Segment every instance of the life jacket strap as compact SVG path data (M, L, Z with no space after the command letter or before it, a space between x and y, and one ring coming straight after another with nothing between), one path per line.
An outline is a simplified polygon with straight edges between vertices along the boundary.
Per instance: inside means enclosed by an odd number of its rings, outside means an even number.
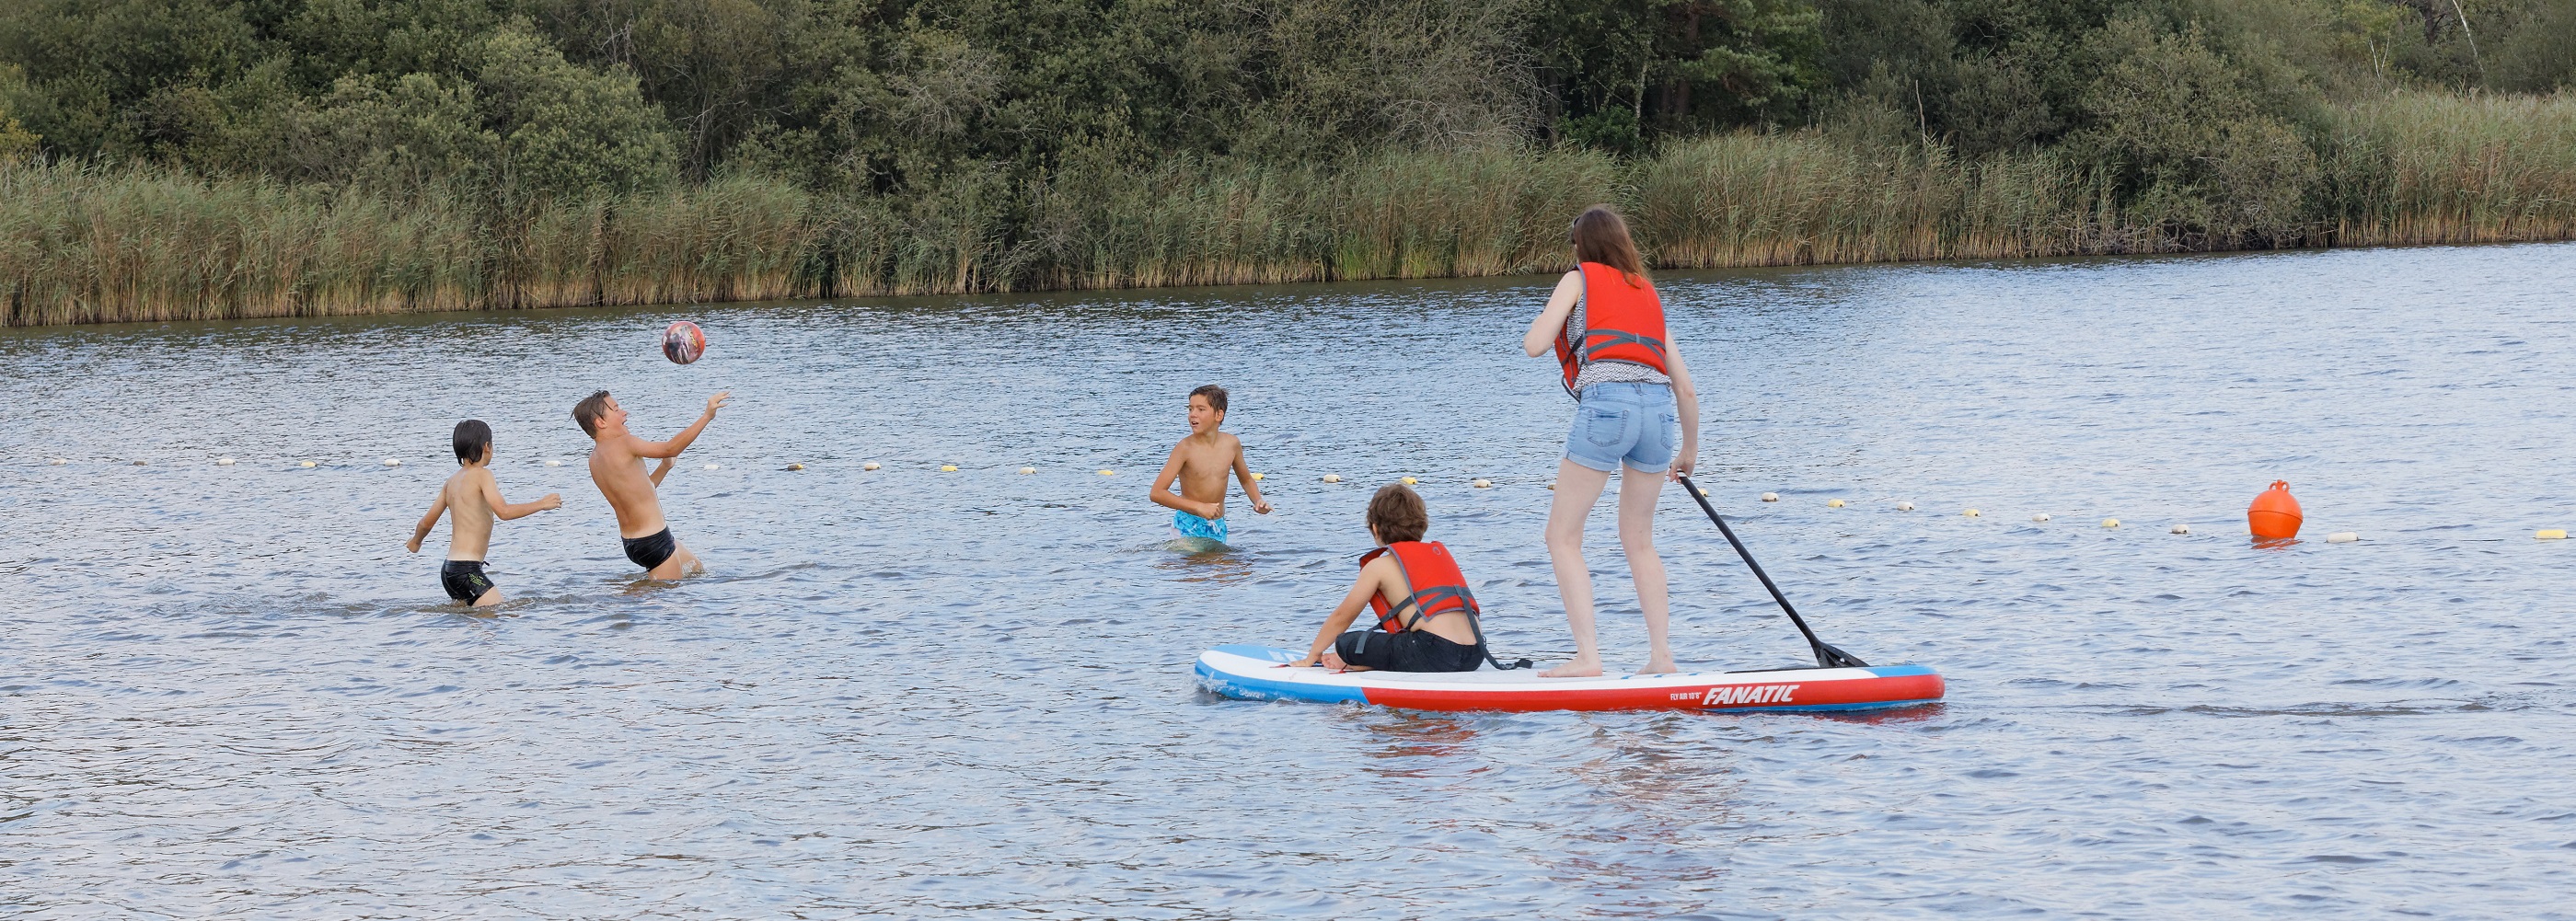
M1652 353L1659 362L1666 360L1666 347L1663 340L1620 330L1593 331L1587 330L1585 338L1585 358L1587 362L1595 360L1594 355L1599 351L1623 345L1637 345L1645 348Z
M1524 658L1507 665L1492 654L1481 628L1480 608L1464 583L1414 590L1396 604L1384 608L1380 615L1380 629L1390 633L1415 630L1423 621L1449 611L1443 610L1425 612L1428 608L1454 599L1459 605L1454 609L1466 615L1478 653L1498 670L1534 668L1532 660ZM1379 547L1361 556L1362 565L1383 555L1393 558L1408 587L1413 584L1401 554L1390 553L1392 547ZM1365 649L1365 636L1354 648L1354 654ZM1409 608L1412 612L1411 619L1404 619L1403 614Z
M1460 602L1458 609L1474 617L1476 605L1463 586L1439 586L1415 591L1388 609L1381 622L1382 627L1389 623L1397 623L1405 631L1418 630L1420 624L1449 610L1429 610L1432 606L1454 599ZM1409 619L1402 615L1409 607L1413 613Z

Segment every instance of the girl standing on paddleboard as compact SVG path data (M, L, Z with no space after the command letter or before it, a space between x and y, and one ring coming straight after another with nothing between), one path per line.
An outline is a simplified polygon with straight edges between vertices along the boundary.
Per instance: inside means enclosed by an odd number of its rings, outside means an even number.
M1652 519L1664 480L1693 472L1698 440L1698 407L1686 367L1667 330L1662 307L1623 220L1605 204L1587 209L1573 223L1571 237L1579 268L1564 275L1524 338L1524 350L1533 358L1555 350L1564 386L1579 402L1559 469L1545 537L1578 653L1572 662L1540 673L1544 677L1599 676L1602 666L1594 628L1592 585L1581 547L1586 518L1616 469L1624 466L1617 508L1618 533L1633 576L1650 639L1651 655L1641 674L1675 671L1669 646L1666 571L1652 543Z

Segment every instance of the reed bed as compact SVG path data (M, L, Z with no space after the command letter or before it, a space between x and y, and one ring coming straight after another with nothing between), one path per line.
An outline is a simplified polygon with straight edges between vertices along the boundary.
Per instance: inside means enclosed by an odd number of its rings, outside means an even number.
M2329 203L2336 213L2336 242L2347 245L2462 243L2576 238L2576 94L2564 92L2548 97L2453 97L2403 93L2358 105L2343 113L2326 167Z
M1813 132L1744 132L1668 144L1653 157L1624 162L1591 152L1510 148L1380 154L1337 164L1254 164L1183 159L1154 164L1070 163L1056 176L1015 180L994 168L963 168L910 195L820 195L752 176L604 199L542 203L502 214L471 194L373 195L359 191L69 163L0 165L0 324L22 325L994 291L1496 275L1551 270L1562 264L1566 221L1592 202L1621 204L1655 265L1682 268L2147 252L2251 245L2456 243L2576 238L2576 96L2482 98L2400 93L2338 112L2295 234L2258 238L2178 231L2168 219L2125 212L2100 172L2047 151L1959 160L1936 146L1865 147Z
M1809 131L1795 134L1740 133L1678 145L1643 165L1629 195L1632 224L1659 266L1695 268L1973 258L2004 258L2155 250L2166 245L2158 236L2124 228L2095 178L2049 154L2007 155L1960 163L1939 147L1854 148Z

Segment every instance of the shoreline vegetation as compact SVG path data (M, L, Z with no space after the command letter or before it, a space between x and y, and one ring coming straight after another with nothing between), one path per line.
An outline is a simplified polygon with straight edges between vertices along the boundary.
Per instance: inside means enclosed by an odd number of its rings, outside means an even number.
M2471 98L2405 93L2344 110L2285 215L2166 214L2113 204L2101 178L2046 152L1964 159L1925 145L1862 148L1817 132L1741 132L1679 142L1630 163L1600 152L1513 148L1381 155L1336 168L1167 165L1018 190L972 189L926 200L817 196L780 181L724 176L696 186L546 204L509 223L435 194L408 200L252 178L206 178L171 169L28 163L0 169L0 263L8 326L85 323L1522 274L1559 270L1566 217L1597 201L1621 205L1659 269L2576 239L2576 96ZM2234 234L2188 233L2234 220Z
M0 326L1521 274L1563 269L1567 221L1589 204L1618 205L1657 269L2576 239L2576 0L2013 0L944 0L32 0L0 10Z

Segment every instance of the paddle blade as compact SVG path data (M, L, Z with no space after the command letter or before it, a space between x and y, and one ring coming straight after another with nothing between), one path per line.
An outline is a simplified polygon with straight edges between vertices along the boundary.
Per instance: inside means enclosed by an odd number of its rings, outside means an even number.
M1858 668L1869 667L1866 662L1834 646L1820 641L1812 644L1820 667L1833 668Z

